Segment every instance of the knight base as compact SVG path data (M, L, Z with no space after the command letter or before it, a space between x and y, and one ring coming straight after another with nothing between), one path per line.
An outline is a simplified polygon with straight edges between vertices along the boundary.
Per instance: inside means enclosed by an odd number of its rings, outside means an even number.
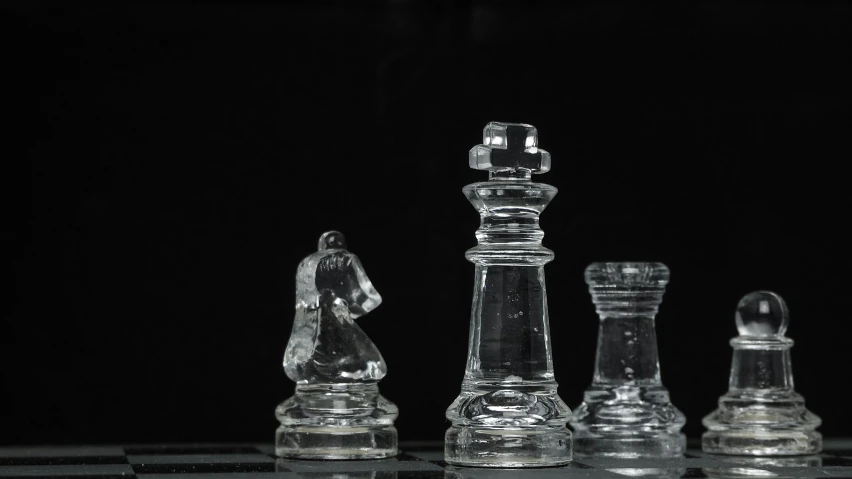
M549 467L567 464L572 461L572 444L570 431L564 427L552 427L544 426L533 429L528 428L522 429L492 428L465 426L453 426L447 432L445 438L445 461L449 464L464 466L514 468L541 467Z
M619 458L666 457L680 457L686 449L686 439L683 433L670 433L665 431L655 432L650 432L646 434L631 431L629 435L617 434L596 434L585 431L581 434L575 434L574 441L574 448L578 456L614 457Z
M746 429L737 431L707 431L702 437L702 451L715 454L761 456L777 456L813 454L822 450L822 434L813 430L808 431L796 430L778 430L770 432L757 430L752 431Z
M318 384L318 385L297 385L296 394L276 408L276 416L282 425L276 430L275 449L276 456L300 459L347 460L358 459L378 459L396 456L398 452L398 433L392 423L398 415L397 407L379 394L377 384Z
M397 431L393 426L370 428L363 427L357 428L303 426L280 426L276 432L275 454L279 457L302 459L346 460L365 459L380 459L396 456L398 452L398 436Z

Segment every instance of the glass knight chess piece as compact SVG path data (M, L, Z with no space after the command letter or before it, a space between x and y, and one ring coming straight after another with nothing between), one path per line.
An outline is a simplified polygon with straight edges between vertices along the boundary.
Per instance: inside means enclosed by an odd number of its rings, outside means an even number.
M467 364L460 394L447 410L446 416L452 424L445 436L445 461L453 465L491 467L539 467L565 464L572 460L570 431L565 427L571 411L558 395L553 368L545 283L544 266L554 258L553 252L540 244L545 233L539 227L539 215L558 192L555 187L531 181L531 174L547 172L550 168L550 153L538 148L537 130L530 125L492 122L484 128L484 144L473 147L469 154L469 167L490 172L488 181L468 185L462 191L480 214L481 224L476 234L479 244L467 251L466 258L476 265Z
M628 458L651 457L674 457L682 455L686 446L685 435L680 431L685 423L685 416L671 403L668 392L661 382L655 327L655 320L669 277L669 269L662 263L595 263L586 268L585 277L600 320L595 367L592 384L585 392L583 403L575 409L571 425L574 431L574 447L577 454Z
M790 351L794 341L785 336L789 320L787 305L779 295L766 291L757 291L743 297L737 307L735 320L739 335L729 341L734 350L729 383L729 391L719 399L718 409L703 419L703 425L709 430L702 435L702 449L709 453L760 456L778 456L815 454L822 450L822 435L816 431L822 420L806 408L804 398L794 390Z
M275 451L277 456L306 459L373 459L395 456L398 451L398 436L393 424L398 414L397 407L380 394L377 383L385 376L387 368L380 352L354 320L376 308L381 302L381 297L368 278L358 258L347 250L344 235L331 230L321 236L317 251L304 259L298 266L296 280L296 307L294 323L284 358L284 368L288 377L296 382L295 395L276 407L276 416L281 424L276 433Z

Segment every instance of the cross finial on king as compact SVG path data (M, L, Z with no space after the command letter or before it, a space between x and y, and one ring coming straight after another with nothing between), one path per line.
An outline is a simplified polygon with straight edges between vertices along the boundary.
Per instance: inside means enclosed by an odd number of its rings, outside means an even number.
M519 178L528 179L532 173L544 173L550 170L551 164L551 154L538 147L537 129L530 124L494 122L489 122L483 130L483 144L475 146L469 151L469 166L474 169L490 171L491 177Z

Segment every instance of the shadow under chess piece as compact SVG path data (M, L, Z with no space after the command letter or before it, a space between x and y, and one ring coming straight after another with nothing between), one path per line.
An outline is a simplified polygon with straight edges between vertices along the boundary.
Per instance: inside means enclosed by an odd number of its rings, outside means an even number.
M789 321L787 305L781 297L769 291L757 291L744 296L738 304L735 318L739 336L729 341L734 350L728 392L719 399L719 408L703 419L703 425L709 429L702 435L702 449L707 453L742 455L770 456L814 454L822 450L822 436L815 430L821 423L821 419L806 409L804 398L794 390L790 351L794 341L784 336Z
M600 320L593 384L585 391L583 403L575 409L571 425L574 430L574 448L577 455L631 458L650 457L674 457L683 455L686 445L685 435L680 431L685 423L685 416L671 403L668 392L661 381L654 321L670 276L668 268L663 263L594 263L586 268L585 277Z
M296 383L295 395L276 407L276 416L281 424L276 433L275 451L277 456L307 459L373 459L395 456L398 452L398 435L393 423L398 415L397 407L379 394L377 382L386 375L386 365L376 346L353 320L371 311L381 303L381 297L370 282L357 256L347 251L344 237L340 232L330 231L321 236L317 252L305 258L298 267L296 281L296 311L292 332L285 352L284 367L287 376Z
M485 126L483 144L469 150L469 167L490 172L488 181L467 185L462 191L480 214L481 224L476 233L478 245L468 250L465 257L476 266L467 363L460 394L445 412L452 425L445 434L445 461L452 465L490 467L536 467L561 465L571 461L571 435L566 426L571 411L557 393L557 384L554 378L545 282L544 265L553 260L553 252L540 244L545 233L539 227L539 216L558 191L555 187L531 181L532 173L544 173L550 169L550 154L538 148L537 130L530 125L492 122Z

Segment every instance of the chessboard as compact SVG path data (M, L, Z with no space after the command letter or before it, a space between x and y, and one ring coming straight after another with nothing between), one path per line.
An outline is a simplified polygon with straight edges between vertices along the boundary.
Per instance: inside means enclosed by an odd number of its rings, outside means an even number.
M528 469L501 469L456 467L444 463L441 443L401 443L401 455L390 459L362 461L307 461L276 459L271 445L220 444L216 445L183 445L0 447L0 478L70 478L93 477L99 479L246 479L346 478L447 479L482 478L508 479L513 478L537 479L554 478L623 479L628 476L650 478L760 477L769 478L852 478L852 440L827 440L822 455L780 458L754 458L710 455L693 448L683 457L668 459L621 459L576 457L572 463L563 467Z

